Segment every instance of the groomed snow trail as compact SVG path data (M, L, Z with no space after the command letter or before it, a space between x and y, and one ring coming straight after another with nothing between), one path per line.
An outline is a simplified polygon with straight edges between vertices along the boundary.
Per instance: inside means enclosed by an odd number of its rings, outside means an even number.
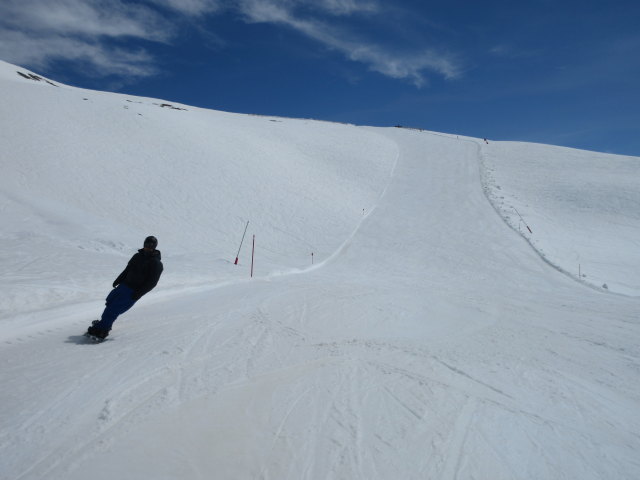
M525 241L499 218L481 191L478 143L413 131L371 129L396 141L401 152L393 178L380 203L335 257L322 266L301 274L256 279L179 296L165 296L138 306L114 329L114 340L101 345L77 344L84 324L16 340L0 349L0 361L7 380L3 386L0 448L4 476L13 479L213 478L226 479L569 479L636 478L640 472L640 397L638 387L640 331L635 300L594 292L545 265Z

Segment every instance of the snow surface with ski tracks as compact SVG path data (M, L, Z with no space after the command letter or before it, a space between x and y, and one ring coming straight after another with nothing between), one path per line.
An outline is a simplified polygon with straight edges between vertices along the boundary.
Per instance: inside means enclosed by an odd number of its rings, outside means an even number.
M2 140L0 318L0 477L10 479L470 479L632 479L640 477L640 345L638 245L640 159L526 144L498 143L419 130L374 128L208 111L156 100L82 90L18 75L22 68L0 62ZM165 267L159 286L116 322L110 341L94 346L80 336L100 311L111 283L148 234L157 235ZM581 179L575 180L561 167L565 152L579 165ZM250 225L238 266L232 263L246 221ZM250 241L256 235L255 277L249 279ZM531 226L531 235L513 215L514 207ZM573 272L576 259L585 264L584 277ZM584 235L568 217L598 235Z

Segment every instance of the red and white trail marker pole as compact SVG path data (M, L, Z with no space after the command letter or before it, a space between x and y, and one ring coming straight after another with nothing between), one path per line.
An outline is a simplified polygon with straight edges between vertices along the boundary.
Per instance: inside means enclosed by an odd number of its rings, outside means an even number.
M252 251L251 270L251 278L253 277L254 265L254 261L255 243L255 235L253 235L253 242Z
M531 229L520 214L514 206L514 209L520 218L523 223L524 223L528 230L531 235L533 233Z
M234 264L236 265L238 264L240 251L245 237L249 222L250 221L247 221L240 245L236 256Z

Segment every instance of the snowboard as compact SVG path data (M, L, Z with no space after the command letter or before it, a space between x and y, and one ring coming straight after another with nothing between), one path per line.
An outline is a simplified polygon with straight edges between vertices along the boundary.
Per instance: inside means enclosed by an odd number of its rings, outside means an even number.
M93 343L102 343L105 341L109 340L109 338L102 338L92 335L87 332L86 331L83 335Z
M107 340L109 338L103 338L93 335L87 331L87 332L84 333L84 337L85 337L90 340L94 343L101 343ZM94 326L99 322L99 320L96 320L92 321L91 325Z

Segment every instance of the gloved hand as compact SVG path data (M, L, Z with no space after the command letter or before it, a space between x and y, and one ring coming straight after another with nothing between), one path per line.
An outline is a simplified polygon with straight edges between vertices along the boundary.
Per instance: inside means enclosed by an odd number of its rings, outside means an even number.
M119 284L115 282L114 282L112 286L114 287L112 288L116 288Z
M134 292L131 297L132 299L132 300L136 301L140 299L142 295L141 296L138 292Z

